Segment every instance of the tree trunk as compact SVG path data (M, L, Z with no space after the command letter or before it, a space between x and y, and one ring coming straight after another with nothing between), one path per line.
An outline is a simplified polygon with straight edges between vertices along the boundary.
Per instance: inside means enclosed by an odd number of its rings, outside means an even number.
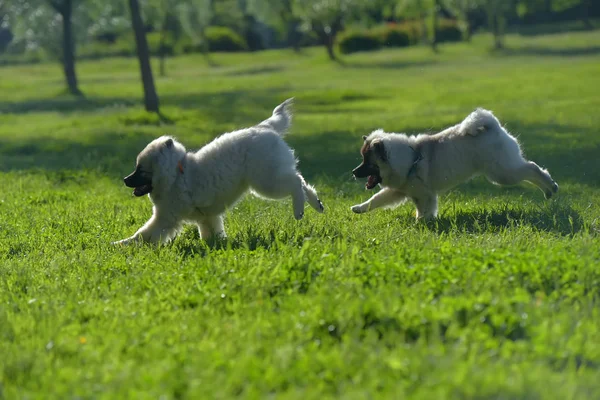
M79 90L75 66L75 46L72 28L72 0L64 0L63 2L51 1L51 5L61 16L63 28L62 61L64 74L69 92L74 95L81 96L82 92Z
M141 16L139 7L138 0L128 0L135 37L138 60L140 65L141 74L144 92L145 109L150 112L154 112L159 113L159 102L154 83L144 26Z
M552 20L552 0L545 0L544 3L544 13L546 14L546 18L547 22L551 22Z
M329 58L333 61L337 60L334 50L335 36L338 33L335 31L333 26L327 31L324 26L318 24L314 24L313 29L319 38L321 42L325 47Z
M437 38L438 24L438 12L440 8L439 0L435 0L434 3L433 11L432 16L432 31L431 46L433 51L436 52L438 51L438 42Z
M336 61L336 56L334 52L334 39L331 35L327 35L325 44L328 56L329 56L330 60L335 61Z
M501 6L497 0L488 0L488 17L489 27L493 34L494 38L494 45L495 49L501 49L504 47L503 42L504 16L502 15Z
M498 12L495 16L494 32L495 46L496 49L503 49L504 47L503 41L504 21L504 17Z
M300 23L298 19L292 17L291 20L287 21L286 26L287 24L287 38L288 42L296 53L300 53L300 36L298 30Z
M585 28L590 30L593 29L593 24L592 24L589 16L591 9L591 0L584 0L581 2L582 16L582 20L585 26Z
M166 12L161 30L161 33L159 47L160 71L160 76L164 77L166 74L166 38L168 26L169 16Z
M471 27L471 25L470 25L467 17L465 17L464 21L465 31L464 29L465 35L465 41L469 42L470 43L472 38Z

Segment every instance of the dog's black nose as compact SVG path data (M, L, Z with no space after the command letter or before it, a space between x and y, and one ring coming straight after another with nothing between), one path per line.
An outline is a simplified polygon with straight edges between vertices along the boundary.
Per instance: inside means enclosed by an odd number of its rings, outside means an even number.
M135 177L135 170L133 173L123 178L123 180L126 186L128 186L132 187L133 184L134 185Z
M363 164L362 164L353 169L352 172L353 176L360 178L366 177L368 174L367 167Z

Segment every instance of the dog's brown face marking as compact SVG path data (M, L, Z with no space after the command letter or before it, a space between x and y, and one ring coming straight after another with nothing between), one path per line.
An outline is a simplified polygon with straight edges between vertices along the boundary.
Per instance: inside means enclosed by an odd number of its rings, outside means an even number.
M360 152L363 158L362 163L352 171L353 175L358 178L362 178L367 177L366 189L373 189L378 184L382 182L382 179L379 172L379 167L376 161L379 159L383 161L387 161L384 145L380 140L370 141L372 142L367 141L367 137L363 136L364 143L361 148Z

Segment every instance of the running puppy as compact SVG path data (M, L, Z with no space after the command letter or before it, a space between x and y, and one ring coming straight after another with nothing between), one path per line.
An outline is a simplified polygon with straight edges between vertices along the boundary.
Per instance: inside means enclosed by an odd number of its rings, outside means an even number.
M132 237L114 243L123 245L133 241L157 243L170 241L178 234L184 223L196 224L203 240L217 236L224 237L223 213L240 199L249 189L256 195L273 199L292 197L294 217L298 220L304 216L304 203L308 202L317 212L323 212L323 206L314 188L307 184L296 168L297 161L292 150L281 138L291 125L290 105L293 99L288 99L274 109L272 116L256 126L224 134L194 153L186 151L185 147L171 137L163 136L153 141L138 155L135 171L124 179L125 185L134 189L133 194L138 197L148 194L153 206L153 216Z
M516 139L503 128L498 120L490 111L479 108L472 113L461 123L434 135L408 136L404 134L386 133L382 130L373 131L369 136L363 136L364 143L360 151L364 161L352 171L356 178L367 178L366 189L372 189L380 183L382 189L365 202L351 207L354 213L364 213L380 207L394 207L409 199L415 203L417 210L417 218L432 218L437 216L439 194L469 179L482 174L493 183L499 185L514 185L522 181L528 181L539 187L548 199L558 191L558 186L549 173L533 162L526 160Z

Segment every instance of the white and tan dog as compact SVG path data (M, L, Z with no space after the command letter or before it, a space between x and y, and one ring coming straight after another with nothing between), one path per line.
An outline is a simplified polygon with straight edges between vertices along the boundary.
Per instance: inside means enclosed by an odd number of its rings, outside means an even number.
M215 236L225 237L223 215L226 209L234 204L249 190L262 198L281 199L291 195L295 219L300 220L304 214L304 203L308 202L317 212L323 212L323 206L314 188L308 185L296 167L297 162L292 149L281 139L291 125L290 105L293 99L289 99L275 108L270 118L253 127L224 134L214 140L195 153L187 152L184 146L169 136L163 136L153 141L138 155L135 172L124 178L125 185L135 188L133 194L138 197L147 194L154 205L152 218L132 236L115 244L125 244L133 241L156 242L167 242L176 236L185 222L198 225L201 237L205 240Z
M408 136L404 134L388 133L378 130L363 138L364 142L361 151L363 162L353 170L353 176L360 178L367 177L366 189L372 189L380 183L382 189L364 203L353 206L352 211L356 213L364 213L380 207L392 207L400 204L409 199L415 203L417 210L417 218L431 218L437 216L438 206L438 195L477 175L485 175L492 183L500 185L514 185L522 181L527 181L539 187L548 199L558 191L558 186L547 171L524 158L518 141L503 128L496 117L489 110L477 109L461 123L434 135Z

